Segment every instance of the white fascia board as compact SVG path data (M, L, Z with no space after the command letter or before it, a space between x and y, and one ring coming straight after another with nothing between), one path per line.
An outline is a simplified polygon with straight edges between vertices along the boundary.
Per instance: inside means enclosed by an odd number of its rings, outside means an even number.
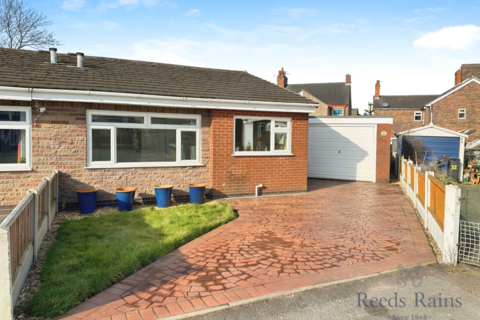
M309 117L309 124L325 124L329 125L336 124L340 125L345 124L354 124L358 125L369 124L393 124L393 118L389 117L374 117L368 116L351 118L347 117L335 116L329 117L323 117L319 118L315 117Z
M314 113L317 104L313 103L289 103L237 100L196 98L148 95L107 92L70 90L42 89L2 87L0 87L0 99L15 100L24 100L29 101L33 100L44 101L71 102L98 103L110 104L139 105L161 107L185 108L220 109L231 110L262 111L282 112L305 113Z
M451 91L448 92L432 101L427 104L427 106L432 106L430 105L434 104L448 96L461 89L472 82L477 82L475 83L480 84L480 80L475 77L472 77L468 79L457 85L457 87Z
M451 130L445 128L430 124L430 125L400 132L395 135L409 135L419 133L422 131L427 131L428 134L424 136L455 136L459 137L468 138L468 135ZM435 131L440 131L445 135L439 135L432 133Z

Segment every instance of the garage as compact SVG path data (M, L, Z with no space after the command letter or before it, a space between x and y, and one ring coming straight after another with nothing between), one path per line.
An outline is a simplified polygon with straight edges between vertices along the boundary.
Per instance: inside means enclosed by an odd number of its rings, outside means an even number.
M308 178L316 178L342 180L384 182L389 181L390 157L390 142L392 117L356 116L335 117L329 116L322 117L309 117L309 141Z

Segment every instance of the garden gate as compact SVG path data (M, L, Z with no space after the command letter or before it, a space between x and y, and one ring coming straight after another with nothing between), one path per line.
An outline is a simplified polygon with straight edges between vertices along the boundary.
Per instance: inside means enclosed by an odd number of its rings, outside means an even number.
M480 190L476 189L467 189L465 193L465 197L462 197L461 206L461 210L459 252L459 261L467 264L471 264L480 267Z

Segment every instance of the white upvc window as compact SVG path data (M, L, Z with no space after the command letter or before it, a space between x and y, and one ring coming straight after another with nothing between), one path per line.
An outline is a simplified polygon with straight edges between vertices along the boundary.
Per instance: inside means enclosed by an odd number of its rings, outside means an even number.
M459 109L458 112L458 119L466 119L466 109Z
M291 129L292 123L291 118L251 117L253 116L234 116L234 144L233 156L256 156L291 155Z
M414 114L414 121L422 121L422 112L420 111L415 111Z
M196 166L201 165L201 116L192 114L175 114L106 111L94 110L87 110L87 168L115 168L148 167Z
M0 171L27 171L31 170L32 163L31 154L31 107L20 107L0 106Z

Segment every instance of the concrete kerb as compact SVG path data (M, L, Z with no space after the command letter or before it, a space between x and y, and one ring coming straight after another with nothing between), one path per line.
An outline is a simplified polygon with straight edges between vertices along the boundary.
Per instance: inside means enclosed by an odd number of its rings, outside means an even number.
M396 268L364 275L318 284L289 290L248 299L241 300L218 306L183 314L161 318L165 320L176 320L187 319L220 311L266 301L277 298L307 291L320 289L343 284L367 279L399 271ZM419 265L422 267L438 263L435 261L422 263L408 266L404 266L404 269L412 269Z

